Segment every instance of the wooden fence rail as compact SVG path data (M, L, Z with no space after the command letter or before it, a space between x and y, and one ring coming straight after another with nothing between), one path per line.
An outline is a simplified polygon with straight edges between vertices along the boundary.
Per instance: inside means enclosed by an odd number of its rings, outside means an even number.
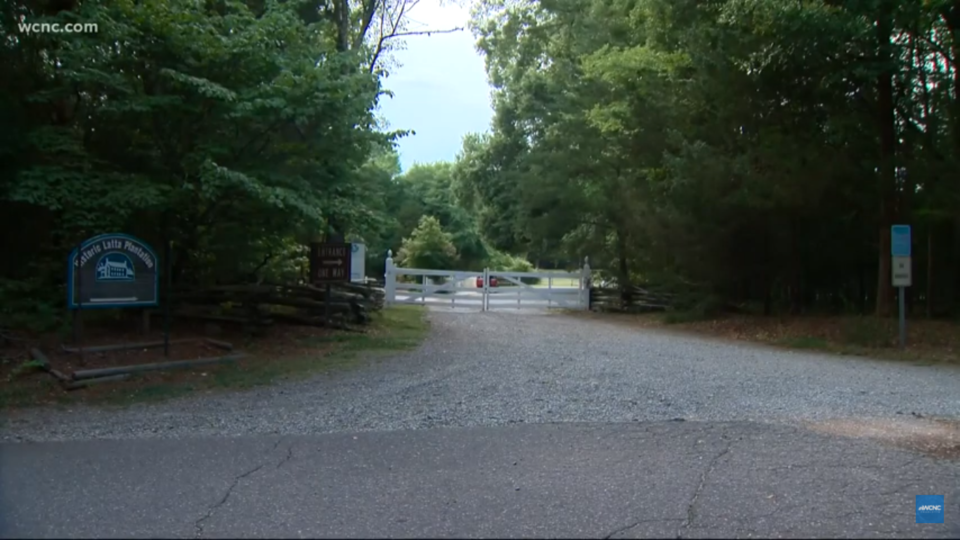
M628 312L635 312L639 313L665 311L672 306L675 298L672 294L654 291L644 287L634 286L623 289L616 287L595 287L590 287L590 310L595 311Z

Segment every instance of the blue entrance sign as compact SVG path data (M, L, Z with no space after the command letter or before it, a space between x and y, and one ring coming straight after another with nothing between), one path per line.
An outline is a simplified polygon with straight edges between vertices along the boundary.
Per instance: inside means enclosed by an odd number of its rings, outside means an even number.
M70 253L68 260L68 308L73 309L145 307L158 306L158 258L150 246L137 238L123 234L104 234L88 239Z
M894 257L911 257L911 229L909 225L893 225L891 228L891 255Z

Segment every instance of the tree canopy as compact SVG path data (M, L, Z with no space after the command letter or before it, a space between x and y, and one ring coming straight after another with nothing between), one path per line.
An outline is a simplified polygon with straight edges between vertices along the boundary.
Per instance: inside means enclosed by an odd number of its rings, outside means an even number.
M960 75L955 64L960 46L960 3L949 1L907 2L888 1L668 0L483 0L475 5L472 24L494 89L495 118L490 134L467 137L458 164L458 190L465 205L477 210L483 232L495 246L517 253L551 249L571 258L589 254L595 266L620 282L654 281L739 303L799 311L821 308L892 312L890 226L898 222L914 225L914 281L910 301L920 300L931 315L955 310L960 300L960 183L955 172L960 142Z
M914 282L909 299L931 315L955 314L960 306L960 72L960 1L895 2L891 0L476 0L470 25L486 62L495 113L489 132L465 136L460 154L450 163L421 164L401 172L394 143L408 132L386 130L376 108L388 91L393 51L403 43L411 0L237 1L44 2L21 0L0 5L0 240L0 325L55 325L63 306L65 255L81 240L105 232L129 232L157 246L170 242L174 286L240 281L267 274L276 279L303 279L307 243L331 232L368 245L368 275L382 274L387 249L418 262L416 243L432 237L444 263L463 269L579 266L586 255L601 274L620 283L653 282L724 302L797 312L821 308L892 313L890 225L912 224ZM22 22L98 22L96 33L48 34L18 31Z
M384 130L376 112L396 39L404 34L410 0L172 2L168 0L52 3L24 0L0 6L0 121L0 234L5 252L0 269L0 324L16 324L24 317L46 325L64 300L66 254L81 240L105 232L127 232L159 247L170 241L173 284L231 282L262 272L281 279L297 279L304 270L307 243L330 232L367 242L384 253L397 225L389 210L399 168L393 142L406 132ZM97 32L67 34L20 32L21 23L65 23L95 21Z

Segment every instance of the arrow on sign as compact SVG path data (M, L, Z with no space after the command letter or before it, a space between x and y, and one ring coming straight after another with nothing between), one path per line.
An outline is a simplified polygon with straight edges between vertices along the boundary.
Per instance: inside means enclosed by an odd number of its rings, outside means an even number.
M334 261L333 260L329 260L323 261L324 266L325 265L335 265L340 266L343 264L343 260L338 259Z

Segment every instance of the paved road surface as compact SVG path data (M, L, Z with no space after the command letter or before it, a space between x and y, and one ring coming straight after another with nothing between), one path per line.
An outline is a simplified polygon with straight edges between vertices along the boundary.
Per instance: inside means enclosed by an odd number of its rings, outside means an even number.
M4 446L0 499L4 512L0 532L5 537L300 537L537 537L541 538L744 537L957 537L958 527L914 524L913 494L949 492L960 483L957 467L861 441L831 438L791 428L742 423L663 423L608 425L567 424L309 436L77 442ZM946 518L955 525L960 517L954 504Z
M28 411L0 428L0 443L0 537L318 536L487 537L710 537L781 536L960 537L960 466L869 437L879 424L922 416L960 417L960 374L959 370L789 352L632 329L598 321L539 314L433 312L433 334L420 349L347 373L236 394L198 397L122 410ZM946 494L946 525L915 525L915 495ZM833 419L856 437L832 435L807 428Z

